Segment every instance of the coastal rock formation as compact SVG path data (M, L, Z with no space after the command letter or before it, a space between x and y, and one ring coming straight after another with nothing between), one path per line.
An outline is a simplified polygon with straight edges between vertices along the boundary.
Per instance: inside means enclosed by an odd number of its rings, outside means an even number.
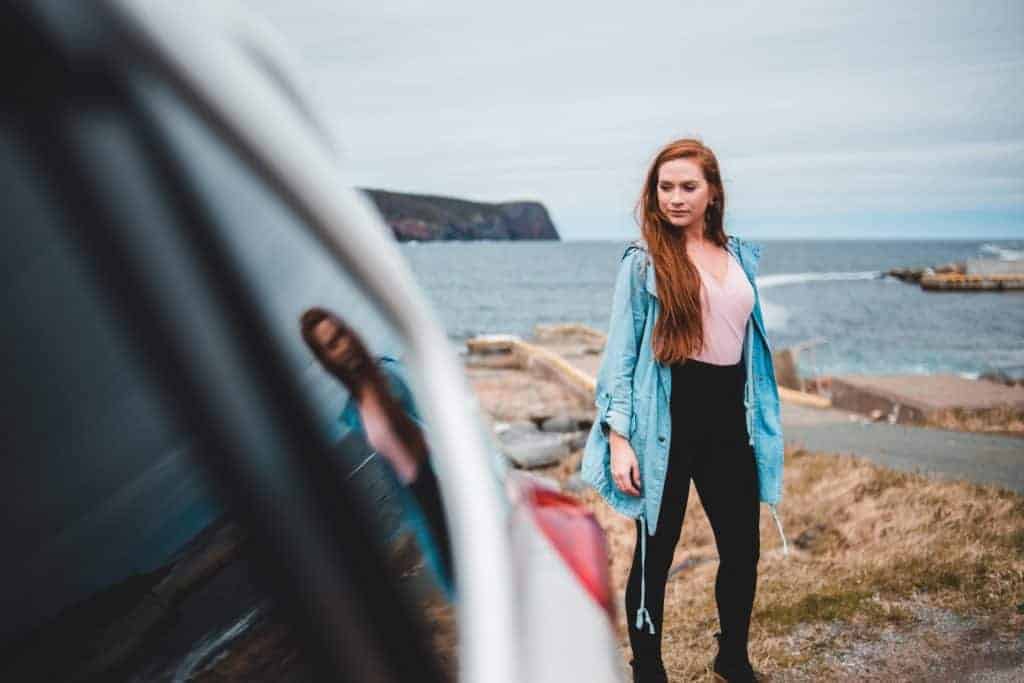
M560 240L559 235L544 206L537 202L514 202L491 204L446 197L400 193L374 189L364 189L393 231L398 241L475 240Z
M923 277L936 274L942 275L953 274L962 274L966 273L966 264L962 262L953 262L932 267L924 268L893 268L886 272L886 275L899 279L905 282L919 283Z

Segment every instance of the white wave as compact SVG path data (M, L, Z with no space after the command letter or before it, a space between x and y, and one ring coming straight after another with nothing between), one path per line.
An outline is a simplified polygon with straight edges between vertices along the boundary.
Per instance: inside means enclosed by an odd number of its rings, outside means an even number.
M761 276L757 277L757 285L760 290L778 286L819 281L840 281L880 279L884 274L879 271L857 271L855 272L819 272L797 273L785 273Z
M1013 261L1024 260L1024 250L1016 249L1012 249L1003 246L986 243L979 248L980 253L996 256L999 260L1008 261Z

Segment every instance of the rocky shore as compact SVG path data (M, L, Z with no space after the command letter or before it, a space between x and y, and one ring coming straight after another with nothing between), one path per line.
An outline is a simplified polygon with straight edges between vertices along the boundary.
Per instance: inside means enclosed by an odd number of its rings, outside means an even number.
M925 291L1017 291L1024 290L1024 261L1015 261L992 259L970 259L964 262L957 262L922 268L897 268L887 271L886 275L908 282L919 284Z

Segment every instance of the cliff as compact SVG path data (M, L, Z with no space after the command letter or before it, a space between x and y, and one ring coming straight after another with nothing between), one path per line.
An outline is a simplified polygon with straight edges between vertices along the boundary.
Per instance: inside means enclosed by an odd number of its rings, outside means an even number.
M559 236L544 206L538 202L514 202L491 204L446 197L400 193L374 189L364 189L390 226L399 241L468 240L560 240Z

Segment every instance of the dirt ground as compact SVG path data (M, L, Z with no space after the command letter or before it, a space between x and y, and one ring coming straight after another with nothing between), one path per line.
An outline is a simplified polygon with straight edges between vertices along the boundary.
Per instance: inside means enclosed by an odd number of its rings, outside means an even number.
M1024 498L999 488L936 480L920 475L899 473L850 457L791 450L787 454L784 496L779 510L790 546L790 557L783 557L779 537L766 510L762 517L762 550L750 652L756 667L769 681L1024 680ZM694 491L666 593L664 654L671 681L708 680L717 624L712 593L717 557L710 528ZM514 421L588 410L556 385L510 368L468 368L468 374L484 411L495 421ZM612 584L620 606L635 541L632 522L614 513L590 489L579 495L608 533ZM580 451L563 463L541 472L564 483L579 469ZM624 661L629 657L623 613L618 620Z

